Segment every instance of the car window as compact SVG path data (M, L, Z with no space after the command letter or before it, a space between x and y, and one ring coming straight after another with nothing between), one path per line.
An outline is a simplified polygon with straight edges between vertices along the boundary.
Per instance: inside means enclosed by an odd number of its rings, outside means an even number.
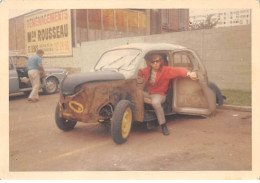
M15 67L19 68L20 67L27 67L27 57L18 56L14 56L12 57Z
M123 70L128 71L132 70L136 66L138 58L138 57L141 53L141 51L136 49L120 49L118 50L114 50L104 53L94 68L96 71L99 70L115 70L119 71Z
M14 67L12 63L11 58L9 58L9 70L12 70Z
M176 52L178 53L174 53L173 58L172 62L171 60L171 65L175 67L184 67L190 70L192 70L193 66L191 60L191 55L190 57L189 53L183 52Z

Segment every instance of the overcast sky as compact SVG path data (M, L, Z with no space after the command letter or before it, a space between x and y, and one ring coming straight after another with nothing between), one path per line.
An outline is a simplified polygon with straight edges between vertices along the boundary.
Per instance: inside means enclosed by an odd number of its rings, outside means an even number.
M222 12L226 10L227 11L232 9L190 9L190 16L197 15L202 15L211 13ZM17 16L28 13L29 12L36 10L36 9L10 9L9 14L9 18L17 17Z
M34 9L10 9L9 12L9 18L13 18L23 14L25 14L29 12L36 10Z

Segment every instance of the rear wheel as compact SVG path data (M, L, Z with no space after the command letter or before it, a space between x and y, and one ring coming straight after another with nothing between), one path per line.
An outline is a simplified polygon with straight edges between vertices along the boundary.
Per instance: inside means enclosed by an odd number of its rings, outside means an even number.
M220 106L222 106L224 102L224 99L227 97L223 96L222 95L222 94L220 90L217 86L217 85L212 82L208 82L208 87L212 89L216 94L216 103Z
M111 134L113 139L115 143L120 144L125 143L130 133L132 124L132 110L130 101L126 100L121 100L117 105L115 109L112 117L111 126Z
M57 92L58 86L58 82L56 78L54 77L50 77L46 79L46 85L43 89L44 93L47 94L53 94Z
M77 121L72 120L68 120L64 118L59 116L59 114L60 108L59 103L56 108L55 115L56 125L57 123L58 128L64 131L68 131L72 130L75 126L77 122Z

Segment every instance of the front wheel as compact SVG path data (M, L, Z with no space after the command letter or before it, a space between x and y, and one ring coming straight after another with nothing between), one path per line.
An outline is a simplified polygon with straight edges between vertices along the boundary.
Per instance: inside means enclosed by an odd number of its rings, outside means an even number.
M120 144L125 143L130 133L132 124L132 110L130 101L126 100L121 100L117 105L115 109L112 117L111 126L111 134L113 139L116 144Z
M54 77L50 77L46 79L46 85L43 89L44 93L47 94L53 94L57 92L58 86L58 82L56 78Z
M60 108L59 103L56 108L55 115L56 125L57 123L58 128L64 131L68 131L72 130L75 126L77 122L77 121L72 120L68 120L59 116L59 114Z

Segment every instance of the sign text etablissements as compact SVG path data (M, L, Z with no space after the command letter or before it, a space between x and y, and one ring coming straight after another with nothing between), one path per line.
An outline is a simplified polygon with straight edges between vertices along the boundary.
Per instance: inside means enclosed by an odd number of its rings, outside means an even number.
M46 10L33 14L26 16L25 20L26 50L28 55L34 55L38 49L42 49L45 53L44 56L72 55L71 34L71 21L70 10L60 10L54 9L56 10Z

